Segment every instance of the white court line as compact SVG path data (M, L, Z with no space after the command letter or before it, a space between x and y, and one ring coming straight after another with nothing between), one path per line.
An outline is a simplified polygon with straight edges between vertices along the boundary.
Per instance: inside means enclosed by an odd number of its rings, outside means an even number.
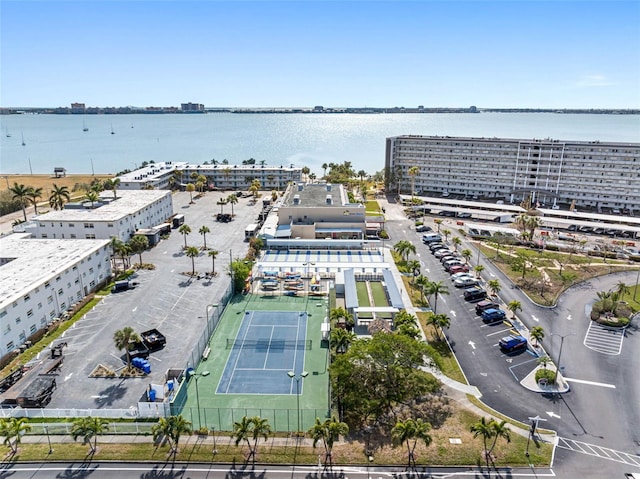
M577 379L573 378L569 378L565 377L564 379L569 382L573 382L583 384L591 385L609 388L615 389L616 387L615 385L611 384L597 382L584 380Z

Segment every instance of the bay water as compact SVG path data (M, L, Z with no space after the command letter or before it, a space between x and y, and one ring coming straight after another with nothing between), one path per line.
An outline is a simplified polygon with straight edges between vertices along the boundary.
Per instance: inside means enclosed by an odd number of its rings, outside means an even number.
M127 169L135 169L144 161L185 161L195 164L215 160L238 164L251 158L273 166L288 165L307 166L320 177L323 173L322 164L349 161L356 171L363 170L371 174L384 168L385 138L399 135L428 135L513 138L523 139L542 138L589 141L640 142L640 115L516 113L438 114L254 114L209 113L201 114L61 115L22 114L0 116L0 174L51 174L55 167L64 167L69 174L114 173Z

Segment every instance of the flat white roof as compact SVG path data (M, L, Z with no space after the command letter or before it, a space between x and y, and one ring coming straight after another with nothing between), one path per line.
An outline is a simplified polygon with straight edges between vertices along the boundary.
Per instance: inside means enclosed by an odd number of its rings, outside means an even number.
M71 209L55 210L45 214L37 216L36 221L64 221L68 222L72 221L81 222L100 221L105 222L116 221L131 214L136 213L150 204L161 199L166 196L170 196L171 192L167 190L117 190L117 199L113 200L113 191L105 191L101 193L101 198L110 202L93 209L82 208L78 209Z
M459 200L451 198L441 198L415 195L414 197L426 203L425 206L434 205L439 208L444 209L448 208L463 207L481 209L489 209L496 212L496 214L513 212L518 213L526 213L525 209L517 205L505 204L500 204L493 202L486 202L463 200ZM400 195L401 200L411 200L412 196L410 195Z
M186 162L160 162L156 163L153 163L125 174L118 176L122 183L139 182L145 183L152 180L157 179L171 173L177 169L183 169L189 164Z
M0 267L0 307L2 308L16 300L46 281L56 277L60 273L79 262L90 254L109 244L109 239L32 239L29 234L22 234L14 233L0 238L0 259L3 264Z
M545 209L539 208L538 209L543 215L543 217L549 217L549 219L561 218L565 218L586 221L594 221L615 224L623 224L640 226L640 218L626 215L612 215L597 213L582 212L562 210Z

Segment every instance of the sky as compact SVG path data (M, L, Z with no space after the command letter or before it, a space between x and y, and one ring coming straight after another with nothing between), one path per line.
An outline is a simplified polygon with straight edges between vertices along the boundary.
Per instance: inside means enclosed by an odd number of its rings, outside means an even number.
M60 1L0 0L0 107L56 107L78 102L91 106L177 106L186 102L202 103L207 107L418 107L541 108L640 108L640 1L518 1L318 1L126 1Z

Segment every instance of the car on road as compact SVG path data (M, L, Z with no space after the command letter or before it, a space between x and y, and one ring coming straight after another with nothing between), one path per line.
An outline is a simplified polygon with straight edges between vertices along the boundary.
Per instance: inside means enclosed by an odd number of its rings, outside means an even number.
M426 225L417 225L415 231L418 232L428 232L432 231L432 228Z
M471 278L461 278L454 281L454 286L457 288L461 288L466 287L475 286L479 284L477 279Z
M464 264L463 264L452 266L449 270L450 275L451 274L460 273L464 273L469 272L469 268L468 266Z
M476 312L479 316L484 311L490 309L498 309L499 307L498 303L495 302L491 300L483 300L476 304L475 308Z
M482 320L486 323L491 323L505 320L506 315L505 312L500 309L487 309L481 312L481 316Z
M510 335L505 337L501 338L498 344L501 349L506 352L513 352L527 347L527 339L520 335Z

